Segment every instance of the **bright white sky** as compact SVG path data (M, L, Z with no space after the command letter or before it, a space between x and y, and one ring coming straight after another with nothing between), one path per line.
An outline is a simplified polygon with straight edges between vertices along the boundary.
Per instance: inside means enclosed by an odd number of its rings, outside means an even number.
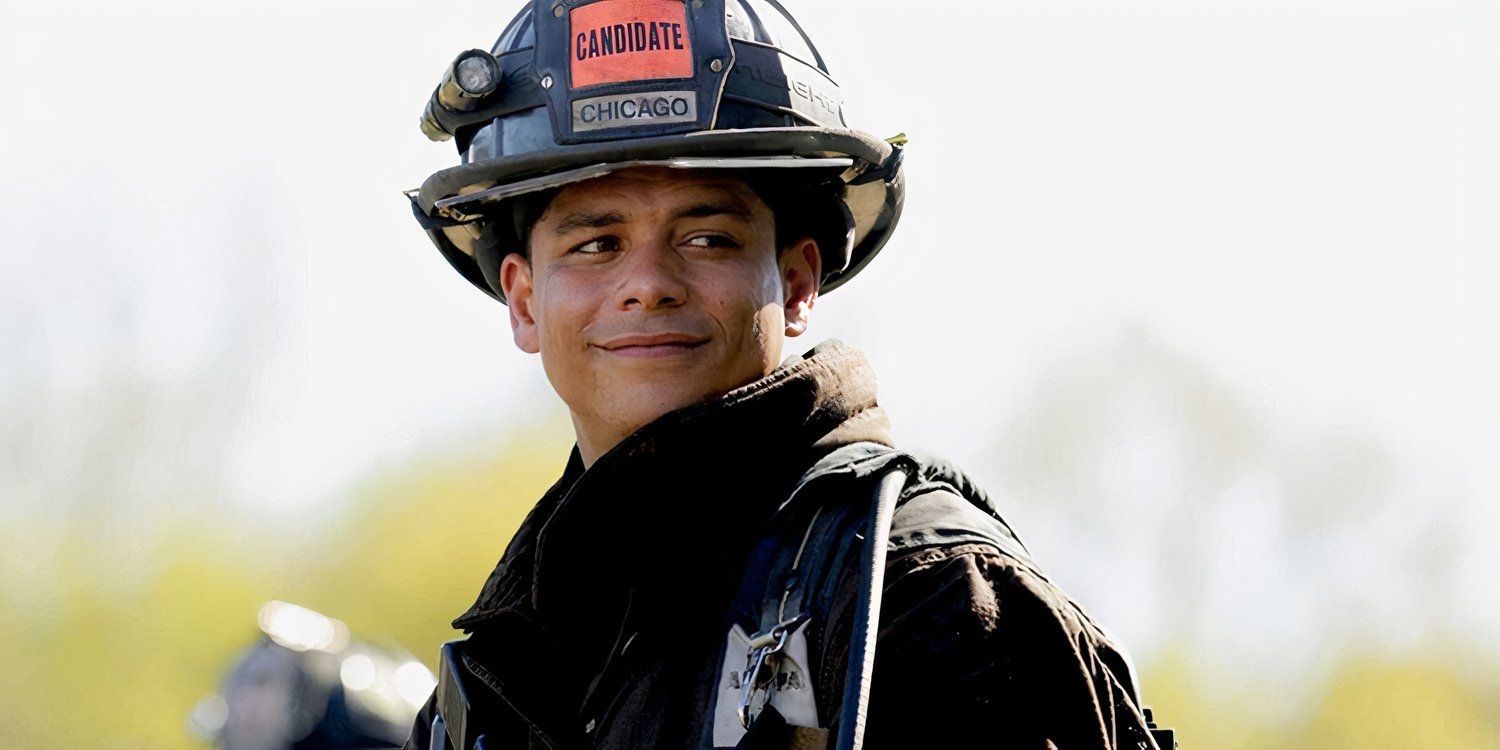
M1246 1L901 3L866 0L788 0L845 88L849 124L881 135L910 134L908 203L899 233L858 280L820 301L807 345L837 335L871 355L901 439L951 457L991 487L1004 486L994 447L1073 362L1102 361L1145 340L1214 380L1282 440L1346 428L1390 445L1422 492L1454 485L1469 535L1453 571L1470 592L1495 592L1500 418L1500 6L1485 2ZM6 4L0 38L0 311L7 311L0 404L56 400L33 442L65 451L92 393L106 372L215 391L205 369L236 361L248 374L224 387L236 403L227 458L236 503L274 514L334 505L349 483L374 469L516 423L546 419L551 396L538 362L512 348L503 309L454 275L414 224L401 191L456 160L450 144L430 144L417 130L417 114L446 63L461 49L490 46L518 2L259 2L251 4L190 2ZM42 500L49 481L19 472L23 499ZM1500 612L1477 604L1473 615L1500 636ZM1027 510L1044 535L1059 522Z

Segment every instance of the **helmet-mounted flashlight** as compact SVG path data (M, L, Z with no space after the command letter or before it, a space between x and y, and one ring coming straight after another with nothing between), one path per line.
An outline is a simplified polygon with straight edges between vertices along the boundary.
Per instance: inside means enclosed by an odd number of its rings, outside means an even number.
M433 141L445 141L453 137L453 123L445 115L471 112L483 104L484 100L500 88L501 70L498 61L488 52L478 49L471 49L462 53L450 64L442 80L429 99L421 119L422 132Z
M450 66L438 91L440 103L447 108L457 111L468 111L479 100L493 92L499 84L499 64L487 51L472 49L460 54Z

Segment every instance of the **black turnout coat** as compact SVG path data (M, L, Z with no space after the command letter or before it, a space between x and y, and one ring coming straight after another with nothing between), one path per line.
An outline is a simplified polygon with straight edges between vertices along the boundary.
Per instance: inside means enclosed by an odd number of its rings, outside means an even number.
M483 725L489 748L703 748L749 746L734 714L745 651L735 634L734 604L746 568L768 522L794 505L835 502L839 492L870 493L869 484L809 479L850 475L850 469L893 454L890 424L876 400L875 376L865 356L838 339L828 339L802 356L792 356L768 376L709 401L678 409L651 422L584 469L576 445L562 477L534 504L471 608L452 622L466 633L464 669L480 688L470 722ZM929 454L902 450L912 470L898 499L890 536L865 735L865 748L1153 749L1127 659L1080 607L1040 572L985 492L950 462ZM802 630L789 674L777 674L774 715L789 728L766 746L825 747L836 737L856 579L844 576L827 599L833 603ZM405 748L428 750L437 691L417 717Z

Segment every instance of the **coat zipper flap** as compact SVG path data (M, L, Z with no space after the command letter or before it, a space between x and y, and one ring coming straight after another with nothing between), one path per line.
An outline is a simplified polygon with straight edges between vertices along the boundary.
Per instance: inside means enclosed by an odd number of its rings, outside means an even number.
M526 638L524 633L508 633L498 628L470 638L471 647L462 652L461 661L466 671L493 694L521 720L551 750L567 750L584 746L581 738L568 736L566 717L547 708L546 701L524 700L525 695L539 695L539 689L552 685L551 679L504 679L496 670L497 664L540 676L547 675L549 670L536 663L538 638ZM507 684L522 684L529 687L525 692L513 694L507 688ZM515 648L507 650L496 644L515 643ZM508 653L515 658L504 658Z

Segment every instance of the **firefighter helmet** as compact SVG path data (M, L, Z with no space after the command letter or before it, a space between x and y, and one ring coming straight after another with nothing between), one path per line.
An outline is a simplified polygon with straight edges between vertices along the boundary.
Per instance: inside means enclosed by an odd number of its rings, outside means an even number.
M841 95L822 58L796 21L776 0L532 0L503 31L490 51L470 50L458 55L429 99L420 124L430 139L456 141L461 164L430 175L419 189L408 192L416 218L447 260L474 285L504 303L497 275L500 257L524 250L525 222L518 214L519 198L633 166L753 170L761 183L796 191L798 206L816 206L810 229L824 256L820 293L839 287L871 261L896 226L903 205L903 136L885 140L844 126Z

